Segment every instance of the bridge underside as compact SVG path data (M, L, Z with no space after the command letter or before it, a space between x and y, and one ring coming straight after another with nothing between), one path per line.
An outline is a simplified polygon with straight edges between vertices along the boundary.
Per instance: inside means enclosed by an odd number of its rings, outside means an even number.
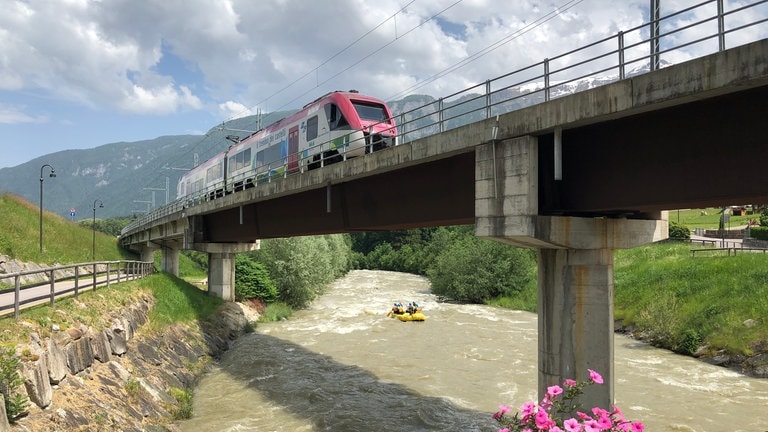
M715 207L727 205L768 203L768 171L764 168L768 153L768 138L760 125L765 124L768 111L768 86L698 101L682 106L674 107L562 131L562 181L554 181L553 133L539 137L539 201L541 214L588 215L627 215L674 209Z
M218 242L239 242L259 239L359 231L386 230L474 223L474 153L464 153L457 156L411 167L283 197L278 199L253 203L203 216L203 241Z

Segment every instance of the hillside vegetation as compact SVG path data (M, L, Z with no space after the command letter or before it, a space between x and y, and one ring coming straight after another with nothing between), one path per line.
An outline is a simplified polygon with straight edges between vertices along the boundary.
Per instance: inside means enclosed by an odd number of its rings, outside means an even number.
M40 231L39 208L13 194L5 193L0 196L0 235L0 253L21 261L52 265L57 263L66 264L92 261L93 247L93 231L50 212L43 211L43 250L40 254ZM119 248L115 237L96 231L95 244L95 261L112 261L126 259L137 259L136 255Z

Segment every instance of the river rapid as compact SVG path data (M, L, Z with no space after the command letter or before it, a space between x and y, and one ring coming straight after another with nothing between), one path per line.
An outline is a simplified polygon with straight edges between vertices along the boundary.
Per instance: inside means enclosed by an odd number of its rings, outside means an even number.
M339 280L307 309L297 312L287 321L259 325L254 333L240 337L212 371L202 378L194 393L194 418L179 424L182 432L254 431L497 431L491 416L500 404L509 404L515 411L525 402L537 399L537 315L479 305L460 305L440 302L430 291L427 279L403 273L356 270ZM615 338L616 403L628 418L645 423L646 431L729 432L768 432L768 381L746 376L684 356L677 355L617 334ZM394 301L416 301L425 309L426 322L402 322L384 316Z

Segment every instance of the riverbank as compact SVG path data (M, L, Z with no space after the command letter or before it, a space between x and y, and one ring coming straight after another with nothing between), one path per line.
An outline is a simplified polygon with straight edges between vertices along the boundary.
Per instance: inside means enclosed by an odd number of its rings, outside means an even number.
M143 293L140 298L117 311L103 310L101 321L69 325L64 329L22 319L18 325L30 333L30 342L15 347L22 359L22 374L25 380L24 388L31 402L27 414L5 430L30 432L45 431L178 431L174 422L191 415L191 391L198 379L223 352L229 349L234 340L246 332L257 318L254 310L237 303L223 303L212 316L203 321L167 325L160 329L149 329L148 319L157 301L151 294Z

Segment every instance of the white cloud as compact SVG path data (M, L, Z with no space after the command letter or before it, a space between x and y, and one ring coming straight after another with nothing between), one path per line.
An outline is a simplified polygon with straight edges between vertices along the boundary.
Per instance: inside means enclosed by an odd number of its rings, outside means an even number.
M22 108L0 104L0 124L38 123L44 123L48 121L48 117L40 115L32 115L24 112Z
M405 2L401 0L329 0L325 1L283 0L114 0L107 2L84 0L61 2L11 0L0 17L0 89L15 90L41 89L56 98L89 106L160 115L182 110L211 108L212 113L236 114L258 105L269 111L299 106L330 90L351 88L385 98L407 90L439 96L583 46L647 21L648 0L521 0L517 1L465 0L457 3L432 0ZM661 1L667 10L690 6L686 0ZM185 67L166 68L169 54L185 63ZM239 100L242 106L234 109L231 100Z
M226 101L226 102L219 104L219 111L222 117L227 120L244 117L255 114L251 109L240 103L232 101Z

